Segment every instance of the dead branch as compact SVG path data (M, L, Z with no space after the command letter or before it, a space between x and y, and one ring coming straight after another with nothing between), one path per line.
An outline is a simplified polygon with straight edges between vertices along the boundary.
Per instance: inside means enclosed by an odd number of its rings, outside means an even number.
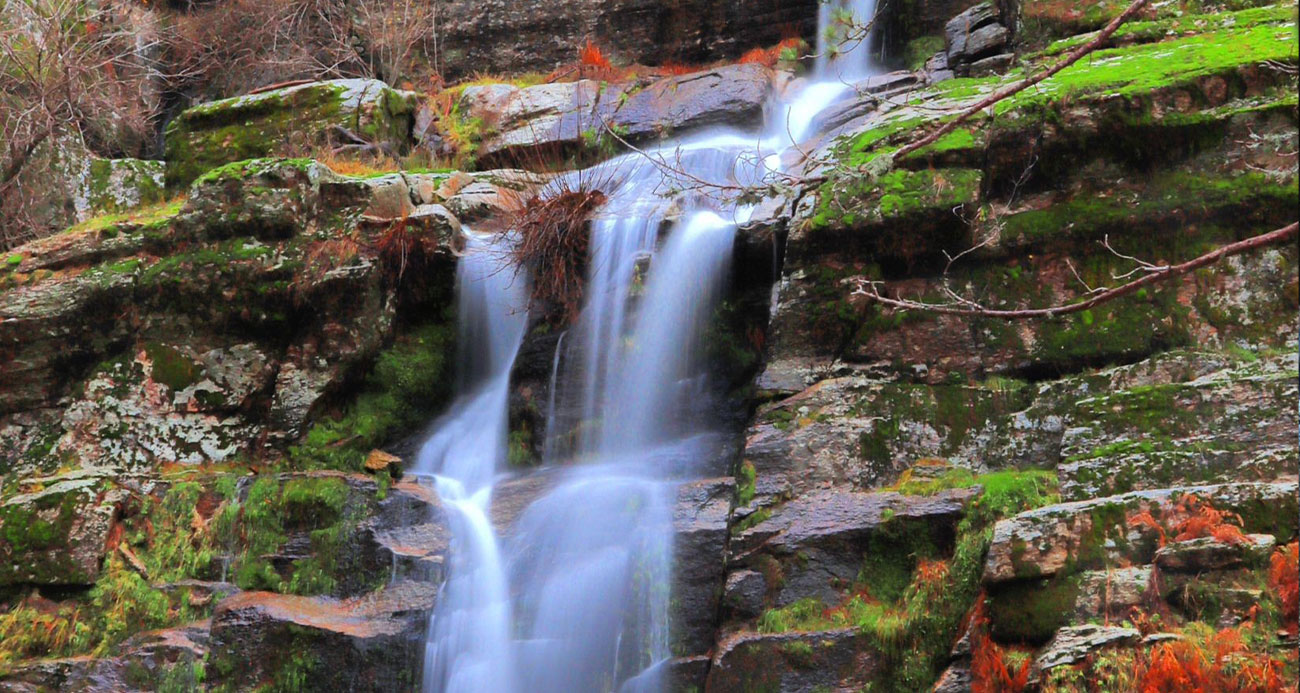
M934 143L971 117L1001 101L1049 78L1073 64L1086 55L1097 49L1125 22L1145 6L1150 0L1136 0L1120 14L1116 17L1091 40L1080 46L1051 68L1015 84L999 90L962 112L929 135L903 146L892 155L896 161L909 154Z
M1300 230L1300 223L1293 223L1285 227L1224 246L1186 262L1177 265L1153 266L1146 275L1120 286L1100 291L1090 298L1078 303L1041 308L1010 310L993 309L981 306L965 307L932 304L902 299L887 298L879 293L879 282L861 280L852 294L863 296L871 301L895 308L941 314L980 317L987 317L1011 320L1052 317L1084 311L1098 305L1135 292L1143 287L1176 278L1229 257L1267 246L1282 244L1294 238ZM972 302L962 301L968 306Z

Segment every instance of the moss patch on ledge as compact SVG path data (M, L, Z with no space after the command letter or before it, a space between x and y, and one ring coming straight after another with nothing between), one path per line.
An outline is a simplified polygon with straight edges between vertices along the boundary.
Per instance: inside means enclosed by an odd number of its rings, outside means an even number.
M325 417L311 428L299 444L290 449L290 460L295 467L305 469L321 468L360 470L368 452L391 441L395 436L413 431L437 412L450 395L450 357L454 353L455 331L449 315L445 320L423 324L398 337L394 344L379 355L356 400L334 415Z

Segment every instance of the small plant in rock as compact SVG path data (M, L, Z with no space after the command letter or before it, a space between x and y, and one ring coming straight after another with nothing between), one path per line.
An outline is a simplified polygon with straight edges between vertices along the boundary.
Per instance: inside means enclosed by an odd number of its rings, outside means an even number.
M507 221L508 229L518 237L514 252L515 266L529 270L532 281L532 303L557 307L565 322L576 319L581 304L588 259L590 219L606 200L605 190L613 184L615 170L606 166L559 175L513 209Z
M1018 662L1012 661L1010 653L993 641L988 634L989 621L985 608L985 598L981 594L970 617L970 627L973 634L971 648L971 693L1019 693L1027 688L1031 658L1025 657Z

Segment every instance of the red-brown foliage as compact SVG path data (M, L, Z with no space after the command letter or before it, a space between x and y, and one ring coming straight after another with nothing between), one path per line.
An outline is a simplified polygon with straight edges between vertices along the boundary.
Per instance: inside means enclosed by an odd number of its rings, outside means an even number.
M742 55L738 61L743 64L748 63L761 64L769 68L774 67L781 59L782 53L789 49L798 49L802 44L802 39L795 37L785 39L774 46L767 48L755 48Z
M985 609L985 596L981 594L970 617L970 627L972 634L971 689L972 693L1020 693L1026 690L1032 658L1027 658L1013 671L1007 666L1005 650L993 641L988 634L988 618Z
M518 265L529 267L532 279L532 300L558 305L566 321L576 318L580 307L586 270L590 217L606 198L600 190L560 184L557 188L545 190L523 204L510 221L510 229L520 235L514 256Z
M1237 628L1228 628L1218 632L1202 647L1191 641L1184 640L1159 644L1147 654L1139 656L1136 668L1136 689L1142 693L1183 693L1190 692L1219 693L1271 693L1296 690L1293 683L1282 680L1282 663L1266 654L1250 651Z
M1168 517L1172 522L1172 528L1166 532L1166 526L1149 511L1143 511L1130 516L1128 523L1130 527L1146 527L1157 531L1159 546L1165 546L1171 534L1174 542L1209 537L1225 543L1236 544L1247 542L1247 538L1241 528L1242 520L1237 513L1215 509L1208 501L1190 493L1177 501L1170 510Z
M1269 584L1280 600L1284 628L1292 637L1300 633L1300 572L1300 542L1293 542L1281 548L1272 555L1269 576Z
M612 65L601 49L588 38L580 53L579 63L584 66L608 69L612 68Z

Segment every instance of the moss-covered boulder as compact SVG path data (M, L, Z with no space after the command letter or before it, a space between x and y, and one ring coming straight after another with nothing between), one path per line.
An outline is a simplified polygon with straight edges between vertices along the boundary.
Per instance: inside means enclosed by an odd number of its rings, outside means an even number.
M50 485L34 484L38 490L11 496L0 504L0 587L20 584L91 585L98 578L119 503L125 499L127 492L116 488L102 477L79 475L68 478L45 480Z
M166 136L167 186L174 187L187 184L205 172L226 163L248 159L298 153L343 135L340 131L395 152L404 151L409 142L416 103L415 94L395 90L376 80L351 79L301 84L203 104L186 110L167 126Z

